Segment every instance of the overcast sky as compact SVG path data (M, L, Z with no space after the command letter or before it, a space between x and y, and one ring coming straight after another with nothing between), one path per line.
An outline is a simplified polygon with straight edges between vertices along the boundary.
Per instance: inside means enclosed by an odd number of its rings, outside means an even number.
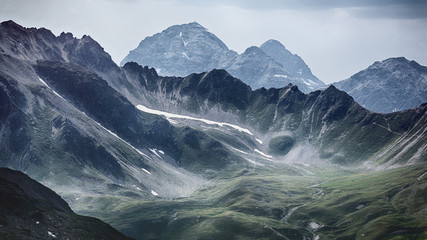
M161 31L172 25L181 24L196 21L216 35L231 49L240 53L250 46L258 46L270 39L277 39L290 51L301 56L316 76L326 83L342 80L367 67L376 61L399 56L414 60L423 65L427 65L427 1L423 0L285 0L218 0L212 1L190 0L38 0L0 0L0 21L12 20L26 27L44 27L50 29L56 36L63 32L70 32L80 39L83 34L89 35L101 44L117 64L146 37Z

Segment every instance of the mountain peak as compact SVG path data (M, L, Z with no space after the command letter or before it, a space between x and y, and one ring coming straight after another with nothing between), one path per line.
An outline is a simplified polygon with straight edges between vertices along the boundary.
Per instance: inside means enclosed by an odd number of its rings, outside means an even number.
M264 56L265 54L260 48L255 46L250 46L252 47L247 48L243 54L244 55L249 55L251 54L256 55L260 55Z
M407 58L403 57L392 57L394 58L389 58L382 61L377 61L368 67L368 69L381 68L390 68L388 69L399 67L407 67L408 69L413 68L423 70L421 69L427 70L425 66L420 65L420 64L413 60L408 60Z
M185 24L176 25L169 27L161 32L148 37L141 41L137 48L129 53L121 63L122 67L127 62L133 61L143 66L155 67L160 75L173 76L186 76L195 72L203 72L208 71L218 66L217 62L225 56L230 51L226 45L217 37L197 22L193 22Z
M335 83L338 88L347 92L360 104L366 108L372 111L385 113L413 108L427 101L426 93L427 79L427 67L419 65L417 62L409 60L403 57L397 57L375 62L367 68L355 74L348 79Z
M272 47L277 48L281 48L286 49L284 45L280 42L277 40L271 39L269 40L268 40L259 47L261 48Z
M74 37L72 33L68 32L67 33L63 32L59 35L59 39L61 42L65 42L68 41L72 39L74 39Z
M310 90L318 89L325 86L325 84L312 74L311 70L303 60L302 58L286 49L284 45L278 41L271 38L259 47L270 57L283 66L285 70L295 77L300 79L307 85Z
M397 71L407 73L411 72L411 68L413 71L414 69L422 71L427 71L427 67L421 65L415 61L413 60L408 60L407 58L403 57L395 57L393 58L389 58L382 61L377 61L368 67L369 70L380 69L391 71Z
M182 32L195 31L203 33L204 32L208 32L207 28L204 27L200 24L194 21L195 22L192 22L181 24L171 26L161 32L162 33L178 32Z
M12 20L8 20L3 22L2 21L1 26L4 26L17 27L24 28Z
M7 20L9 21L5 21L0 24L1 27L15 33L20 32L22 33L27 32L38 32L42 34L45 34L54 36L52 32L49 30L43 27L39 28L32 27L28 28L22 26L12 20Z
M394 66L399 65L403 65L401 64L407 65L411 62L410 61L404 57L392 57L394 58L389 58L381 61L377 61L375 62L367 68L381 68Z
M202 29L207 31L207 28L203 27L202 25L195 21L185 24L177 25L178 26L186 27L197 28Z

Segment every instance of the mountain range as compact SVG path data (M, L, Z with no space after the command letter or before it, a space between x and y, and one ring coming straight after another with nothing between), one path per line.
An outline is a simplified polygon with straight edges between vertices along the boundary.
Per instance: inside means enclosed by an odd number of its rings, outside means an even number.
M119 67L95 40L86 35L79 39L67 32L55 37L48 29L25 28L11 21L0 24L0 166L22 171L60 194L76 213L100 218L127 235L139 239L228 239L337 238L345 239L363 236L367 239L398 237L426 238L425 208L427 141L427 105L423 104L413 109L387 114L374 113L362 107L346 93L332 86L306 94L291 84L278 88L260 88L255 90L225 70L215 69L182 77L158 75L155 69L129 62Z
M234 76L240 79L254 89L262 87L273 87L280 88L292 83L298 86L305 93L327 86L314 75L313 75L310 69L300 57L291 53L279 42L275 40L270 40L258 47L254 46L247 48L241 55L229 49L221 40L198 23L194 22L192 23L172 26L161 32L146 38L122 60L121 66L130 61L136 62L143 66L147 66L154 67L161 75L168 76L179 76L183 77L193 73L198 73L208 71L215 68L220 69L224 69Z
M217 37L199 24L194 22L192 23L172 26L161 32L142 40L136 49L132 50L121 62L121 66L130 61L136 62L143 66L154 67L160 75L169 76L180 76L184 77L192 73L198 73L208 71L215 68L224 69L255 89L263 87L268 88L272 87L281 88L291 83L299 87L302 92L307 93L312 91L327 88L325 84L312 74L311 70L299 56L290 52L279 42L275 40L268 40L259 47L249 47L241 55L231 50ZM416 107L427 101L427 86L426 67L420 65L414 61L409 61L403 58L391 58L381 62L377 62L346 80L333 83L337 88L345 91L364 107L374 112L387 113L409 109Z

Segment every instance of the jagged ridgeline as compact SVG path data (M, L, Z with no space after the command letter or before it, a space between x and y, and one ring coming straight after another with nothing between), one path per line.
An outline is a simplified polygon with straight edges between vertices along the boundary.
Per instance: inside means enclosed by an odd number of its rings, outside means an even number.
M378 164L384 164L405 163L409 161L422 161L425 156L419 149L425 149L425 143L420 139L425 139L426 121L426 104L415 109L387 115L370 112L359 105L348 95L332 86L322 91L316 91L309 94L305 94L299 91L298 87L290 85L279 89L272 88L268 89L263 88L253 91L246 85L223 70L213 70L206 73L192 74L184 78L159 77L152 69L144 68L135 63L128 63L122 68L130 80L136 84L135 89L142 89L142 93L135 93L135 98L151 107L168 111L193 115L201 115L219 121L225 118L254 130L265 143L264 149L281 159L289 159L293 155L279 154L289 152L303 155L304 148L315 149L319 159L328 159L341 164L356 164L368 161ZM277 141L286 143L280 145ZM286 148L280 150L276 148Z
M132 237L140 239L160 238L171 239L203 239L344 238L355 238L363 234L371 239L408 236L414 238L425 237L425 165L427 154L427 105L423 104L411 110L389 114L374 113L363 108L348 95L333 86L309 93L302 93L297 86L290 84L280 88L261 88L254 90L225 70L212 69L179 77L162 77L153 69L131 62L118 67L99 44L87 35L79 39L67 32L57 36L45 29L25 28L9 20L0 24L0 166L22 171L59 193L77 213L98 217ZM413 193L409 201L402 197L409 191ZM365 221L355 220L368 215ZM369 190L361 186L373 185ZM337 220L334 216L342 218L344 222Z

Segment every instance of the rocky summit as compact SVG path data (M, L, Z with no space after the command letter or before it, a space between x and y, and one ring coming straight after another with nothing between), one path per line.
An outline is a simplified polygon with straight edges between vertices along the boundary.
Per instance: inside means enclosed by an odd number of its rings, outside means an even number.
M293 54L282 45L279 41L275 40L268 40L260 46L261 50L265 52L269 56L282 65L285 70L306 84L309 89L312 90L321 89L319 88L325 87L323 82L319 80L316 76L314 76L311 70L303 60L302 58L295 54ZM295 84L298 85L296 81Z
M133 61L145 66L155 67L159 74L167 76L185 76L192 73L208 71L219 66L218 64L238 54L230 50L220 39L196 22L192 23L172 26L163 31L152 36L148 37L141 41L137 48L133 50L125 57L121 63L122 67L127 62Z
M333 84L338 88L347 92L360 104L371 111L385 113L400 111L416 107L423 103L427 102L427 67L419 65L417 62L408 60L405 58L402 57L398 58L391 58L380 62L376 62L366 69L359 72L347 79Z
M302 91L307 93L311 91L325 87L325 84L312 74L309 68L300 57L291 53L281 44L274 40L267 41L260 47L251 46L244 53L238 54L230 49L217 37L199 24L194 22L192 23L172 26L163 31L141 41L138 47L130 52L121 63L122 67L127 62L133 61L138 63L143 66L154 67L160 75L169 76L186 76L192 73L197 73L209 71L215 68L220 69L225 69L233 75L249 85L254 89L265 87L282 87L291 83L298 86Z

